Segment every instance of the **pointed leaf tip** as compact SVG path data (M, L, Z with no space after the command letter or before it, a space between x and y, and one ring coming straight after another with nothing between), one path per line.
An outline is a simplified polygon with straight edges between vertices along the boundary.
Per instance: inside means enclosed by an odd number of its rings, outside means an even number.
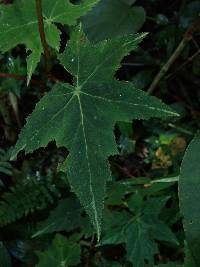
M156 98L150 96L146 93L135 88L131 82L117 81L114 76L116 71L120 66L121 60L131 51L136 49L138 44L146 35L146 33L126 36L105 41L95 44L91 44L83 35L82 30L79 34L76 30L70 40L64 53L60 56L60 60L63 66L74 76L73 85L61 83L56 84L53 89L44 96L36 106L32 114L28 117L27 122L20 134L19 139L13 152L12 158L15 158L18 152L23 149L29 153L41 147L46 147L49 142L55 140L58 147L66 147L69 151L66 169L68 179L73 191L75 192L90 218L91 221L97 232L97 239L100 240L103 204L105 193L106 182L111 180L111 175L109 165L107 159L110 155L117 154L117 148L113 132L116 121L131 121L134 119L148 119L152 117L161 118L176 115L169 107Z

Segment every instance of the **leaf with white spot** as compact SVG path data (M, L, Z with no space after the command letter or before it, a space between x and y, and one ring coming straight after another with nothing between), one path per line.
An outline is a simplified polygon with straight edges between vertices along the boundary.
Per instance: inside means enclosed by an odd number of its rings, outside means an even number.
M60 56L60 60L64 67L68 71L74 76L73 85L60 83L55 86L52 91L46 94L36 106L35 110L27 120L27 124L21 132L19 139L13 152L13 158L15 158L18 152L24 149L27 154L40 147L45 147L50 141L55 140L58 147L62 146L67 147L69 151L69 155L63 167L67 173L67 177L73 190L78 196L81 202L84 206L99 236L101 231L101 223L106 181L111 180L109 165L107 159L109 155L117 154L117 150L113 131L116 121L132 121L132 119L148 119L152 117L165 117L177 115L177 113L157 99L148 95L142 91L135 89L132 83L121 81L117 81L114 77L115 72L120 66L121 60L132 50L136 49L137 45L141 42L145 34L132 35L101 42L95 45L90 43L83 34L81 28L77 28L74 32L71 39L67 45L65 52Z

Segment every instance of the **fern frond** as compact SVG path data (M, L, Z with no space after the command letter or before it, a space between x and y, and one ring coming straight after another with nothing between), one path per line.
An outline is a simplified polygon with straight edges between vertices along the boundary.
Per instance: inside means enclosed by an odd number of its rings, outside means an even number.
M12 176L13 170L12 166L8 161L9 157L8 154L9 156L8 152L7 152L4 150L0 148L0 173L3 173L9 176Z
M19 219L37 210L41 210L47 207L47 205L54 202L55 197L59 197L60 194L52 183L42 180L38 180L34 177L35 178L30 178L26 179L26 182L16 184L14 187L11 187L9 192L4 193L1 199L0 204L0 228Z

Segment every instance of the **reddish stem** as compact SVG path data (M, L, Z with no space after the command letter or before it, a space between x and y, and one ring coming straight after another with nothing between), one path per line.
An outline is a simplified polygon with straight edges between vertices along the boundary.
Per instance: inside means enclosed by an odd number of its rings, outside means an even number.
M27 77L25 76L20 75L11 73L0 73L0 77L3 78L11 78L22 81L27 81ZM40 81L34 80L33 79L29 82L34 85L38 85L43 88L44 88L44 84Z
M48 46L45 35L44 24L43 17L42 4L42 0L36 0L36 8L38 20L38 28L40 36L40 38L43 48L44 55L45 59L45 64L46 72L47 74L50 70L50 56L48 48Z

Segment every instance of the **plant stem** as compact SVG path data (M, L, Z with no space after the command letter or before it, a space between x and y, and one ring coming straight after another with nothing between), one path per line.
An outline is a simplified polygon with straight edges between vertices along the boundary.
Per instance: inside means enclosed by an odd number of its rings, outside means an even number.
M193 54L193 55L188 58L186 62L185 62L180 66L172 73L168 74L165 79L166 79L166 80L171 78L172 77L178 72L182 69L188 64L192 62L200 53L200 49Z
M194 134L196 133L182 127L176 125L172 123L169 123L168 126L177 130L181 132L182 133L192 136L196 135Z
M0 78L11 78L22 81L26 81L27 79L27 77L25 76L20 75L11 73L0 73ZM33 80L31 80L30 83L34 85L38 85L43 88L44 86L41 81Z
M189 28L184 35L183 38L174 52L168 60L163 66L159 72L154 79L149 88L147 91L149 93L153 93L160 81L165 75L168 71L175 61L179 56L182 52L186 45L192 38L193 33L197 30L200 25L200 17L198 17L193 24Z
M42 45L43 46L43 50L45 59L45 64L46 72L47 74L50 70L50 56L48 48L48 46L45 35L44 24L43 18L42 5L42 0L36 0L36 8L38 20L38 28Z

